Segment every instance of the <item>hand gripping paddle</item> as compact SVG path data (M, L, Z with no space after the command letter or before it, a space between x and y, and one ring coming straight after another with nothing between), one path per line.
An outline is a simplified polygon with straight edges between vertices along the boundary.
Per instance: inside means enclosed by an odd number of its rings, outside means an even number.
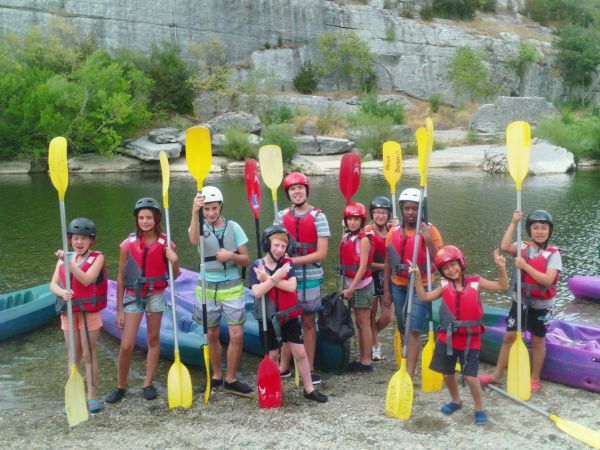
M58 193L63 247L66 291L71 291L71 282L66 224L66 217L64 199L68 184L67 142L64 137L56 137L51 140L49 147L49 168L51 180ZM65 387L65 407L69 426L75 426L82 422L87 420L89 416L83 380L75 364L72 302L67 301L67 310L69 333L69 360L70 374Z

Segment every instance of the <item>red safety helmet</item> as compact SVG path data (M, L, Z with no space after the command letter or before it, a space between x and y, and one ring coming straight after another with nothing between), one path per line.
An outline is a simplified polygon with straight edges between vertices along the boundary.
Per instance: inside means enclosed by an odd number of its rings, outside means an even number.
M304 185L306 190L306 194L308 198L309 193L310 183L309 178L304 174L300 172L290 172L285 178L283 184L284 190L289 201L290 198L288 194L288 190L291 186L296 185Z
M467 265L463 254L460 249L455 246L451 245L445 245L439 249L434 259L434 263L437 269L441 271L443 266L451 261L458 260L461 265L462 269L465 270Z
M362 204L358 202L351 202L345 206L343 213L343 218L345 219L349 217L359 217L363 219L363 224L367 217L367 212L366 207Z

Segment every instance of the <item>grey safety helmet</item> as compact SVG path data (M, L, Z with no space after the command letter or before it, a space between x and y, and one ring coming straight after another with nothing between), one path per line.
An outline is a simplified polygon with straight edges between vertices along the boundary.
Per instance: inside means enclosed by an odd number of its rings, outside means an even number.
M67 233L69 236L75 234L84 236L88 236L94 238L96 237L96 225L89 219L82 217L73 219L67 226Z
M420 203L420 190L415 188L407 188L400 193L398 201L399 205L402 206L403 202L408 201L410 201L416 203Z
M547 211L543 210L535 210L528 214L526 220L526 229L529 237L531 237L531 225L534 223L545 223L549 225L549 231L548 242L552 236L553 230L553 220L551 215Z
M144 209L149 209L154 210L158 213L159 219L162 215L162 211L160 206L158 202L154 199L149 197L145 197L140 199L136 202L134 207L133 212L134 217L137 217L139 210Z
M370 204L369 210L371 219L373 219L373 209L384 209L388 211L388 221L391 217L392 211L392 206L391 202L388 197L382 196L378 196L373 198Z

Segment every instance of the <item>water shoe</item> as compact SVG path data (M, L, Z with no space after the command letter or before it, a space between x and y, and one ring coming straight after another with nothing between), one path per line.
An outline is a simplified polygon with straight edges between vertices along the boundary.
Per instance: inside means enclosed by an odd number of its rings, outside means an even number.
M116 388L105 398L105 402L110 404L114 404L120 402L125 395L125 390L126 389Z
M145 386L143 389L143 394L145 399L148 400L153 400L157 398L157 392L154 386L152 385L148 385L150 386Z
M314 371L312 371L311 374L311 380L313 385L316 385L322 383L321 376Z
M306 393L308 392L304 391L304 397L309 400L315 401L320 403L324 403L328 401L328 397L325 395L321 393L316 389L315 389L310 393Z
M97 413L101 411L105 408L103 404L96 399L90 399L88 400L87 401L88 409L90 413Z
M462 408L462 404L459 404L452 402L442 405L441 412L447 415L450 415L459 410Z
M484 411L475 411L475 423L478 425L483 425L487 423L488 422L488 418L486 412Z
M498 382L494 380L493 376L490 374L486 373L484 374L478 375L479 383L483 386L491 384L499 384Z
M539 380L537 380L531 379L531 392L535 392L534 393L538 392L542 389L543 385L543 383Z
M248 385L238 380L236 380L231 383L224 381L224 386L225 390L232 391L242 394L248 394L252 392L252 388Z

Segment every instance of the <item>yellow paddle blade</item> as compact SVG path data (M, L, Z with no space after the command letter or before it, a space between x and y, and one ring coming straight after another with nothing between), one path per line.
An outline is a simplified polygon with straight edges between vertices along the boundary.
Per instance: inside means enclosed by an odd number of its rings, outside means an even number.
M159 155L162 174L162 184L163 204L163 208L169 208L168 199L168 194L170 179L170 172L168 159L167 155L165 151L161 151Z
M459 361L457 361L455 365L455 371L456 373L460 373L462 372L462 368L461 365Z
M549 419L555 422L556 426L561 430L584 443L596 449L600 449L600 433L585 426L566 420L560 418L554 415L550 415Z
M420 186L427 186L427 174L431 153L431 149L428 149L428 134L426 128L421 127L416 130L416 135L418 150L418 164L419 170L421 177Z
M210 396L211 388L211 382L210 363L210 359L209 348L208 343L204 347L204 362L206 370L206 379L207 377L204 399L204 403L207 404L209 400Z
M392 195L396 193L396 185L401 178L402 170L402 153L400 144L394 141L386 141L383 145L383 171L384 177L390 187Z
M511 122L507 127L506 132L507 158L509 172L514 180L518 191L521 191L522 182L528 174L530 155L530 127L528 123L523 121Z
M186 160L189 172L197 182L197 188L198 192L202 191L204 180L209 173L212 162L212 150L209 130L205 127L196 126L186 129Z
M403 349L402 336L396 326L396 330L394 336L394 352L398 367L399 368L401 367L402 355Z
M168 373L168 401L170 409L181 407L187 410L191 407L193 398L192 384L190 374L187 368L181 363L179 351L177 349L174 354L175 356L175 360Z
M386 398L386 416L396 418L404 421L409 419L412 411L413 393L413 386L412 381L406 370L406 360L402 359L400 368L392 377L388 386Z
M275 145L264 145L259 149L258 156L261 176L265 184L272 192L273 201L277 201L277 191L283 179L283 166L281 150L279 146Z
M507 376L507 392L512 395L524 401L530 400L531 390L530 363L528 350L522 339L521 332L517 332L517 336L516 340L511 347L509 353Z
M431 119L432 118L427 117L426 120L426 124L425 129L426 127L428 137L427 144L427 151L431 153L433 148L434 138L434 130L433 123Z
M63 137L54 137L49 144L49 170L52 183L57 191L60 200L64 200L64 196L67 189L68 183L67 145L67 140Z
M434 371L429 368L433 355L435 346L434 337L434 332L431 330L428 334L428 340L422 352L422 362L421 366L422 372L422 390L425 392L433 392L441 390L443 385L443 376L441 373Z
M67 419L70 426L75 426L82 422L88 420L89 415L86 398L85 390L83 380L75 365L72 365L70 369L70 375L65 387L65 407L67 415Z

